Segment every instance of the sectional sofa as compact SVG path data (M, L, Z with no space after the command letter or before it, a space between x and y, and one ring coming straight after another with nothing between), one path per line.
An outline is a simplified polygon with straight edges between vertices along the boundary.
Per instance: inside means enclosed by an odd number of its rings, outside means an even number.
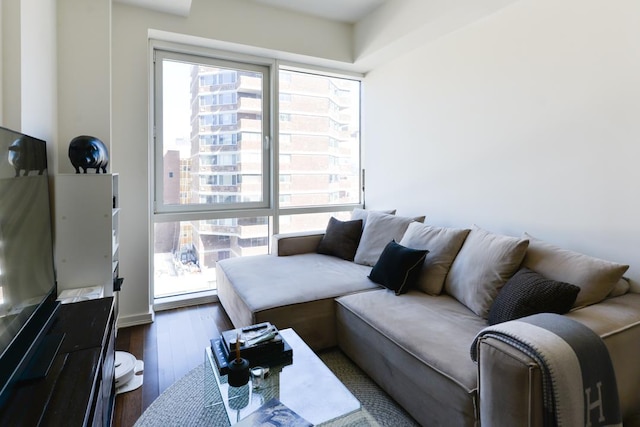
M520 347L491 336L479 337L492 325L510 325L548 311L560 320L572 319L596 333L607 348L615 376L622 420L636 423L640 412L640 311L640 294L632 291L624 276L628 266L563 249L524 233L518 237L499 235L474 225L466 230L422 224L422 218L406 218L386 212L355 210L351 222L332 219L324 233L305 233L275 236L271 255L227 259L218 263L217 278L219 299L236 328L269 320L280 328L292 327L312 348L319 350L337 345L422 425L464 426L479 425L544 425L548 410L543 383L547 368Z

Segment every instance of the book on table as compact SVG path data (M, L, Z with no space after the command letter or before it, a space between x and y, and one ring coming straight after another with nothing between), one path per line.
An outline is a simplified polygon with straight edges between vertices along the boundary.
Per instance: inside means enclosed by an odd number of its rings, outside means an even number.
M250 360L255 357L264 355L265 353L274 354L284 352L284 342L276 327L269 322L265 322L247 327L234 329L222 332L222 340L228 358L235 354L236 348L236 342L239 338L240 357Z
M250 366L269 366L290 364L292 360L292 350L274 326L267 321L253 326L234 329L222 332L221 336L211 340L211 349L220 374L225 375L228 371L228 363L236 357L236 341L239 337L239 346L240 356L249 361Z

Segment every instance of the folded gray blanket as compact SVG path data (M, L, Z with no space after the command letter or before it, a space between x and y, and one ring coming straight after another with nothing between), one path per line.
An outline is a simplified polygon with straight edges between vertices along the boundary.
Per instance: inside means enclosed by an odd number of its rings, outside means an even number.
M586 326L565 316L547 313L542 313L494 325L484 329L477 335L471 348L471 357L477 363L479 342L486 337L491 337L515 347L536 361L541 368L542 376L545 413L544 426L622 426L620 409L615 376L607 348L601 338Z

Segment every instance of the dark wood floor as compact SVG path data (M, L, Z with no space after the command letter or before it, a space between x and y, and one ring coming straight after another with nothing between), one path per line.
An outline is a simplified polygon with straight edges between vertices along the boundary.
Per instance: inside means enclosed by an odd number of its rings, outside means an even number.
M204 361L204 350L210 339L216 337L222 331L233 328L230 320L220 305L215 303L171 310L156 313L155 320L152 324L119 329L116 344L116 350L130 352L138 359L144 361L144 369L143 384L141 388L117 396L114 418L114 427L131 427L144 411L165 389Z

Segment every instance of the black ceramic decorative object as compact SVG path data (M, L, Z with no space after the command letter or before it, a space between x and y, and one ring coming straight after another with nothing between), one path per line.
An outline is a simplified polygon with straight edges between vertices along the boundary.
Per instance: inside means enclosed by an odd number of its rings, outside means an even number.
M99 175L101 169L103 173L107 173L106 169L109 162L109 154L107 148L103 142L97 138L92 136L82 135L72 139L69 145L68 155L71 162L75 169L78 175L81 168L86 175L88 169L95 169Z
M228 365L228 384L233 387L239 387L243 386L247 384L249 380L249 363L246 359L240 358L241 359L235 358Z

